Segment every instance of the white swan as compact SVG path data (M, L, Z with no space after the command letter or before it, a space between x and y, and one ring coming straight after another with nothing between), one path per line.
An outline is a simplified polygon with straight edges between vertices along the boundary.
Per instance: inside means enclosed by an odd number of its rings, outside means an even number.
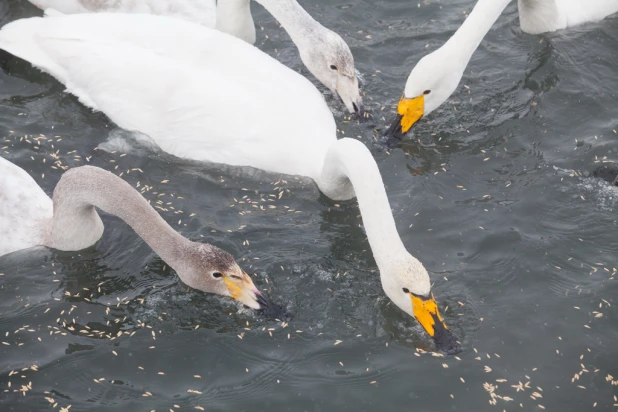
M618 12L618 0L588 0L584 1L576 0L518 0L518 4L520 24L522 31L531 34L537 34L559 30L585 23L599 21L617 12Z
M257 289L250 278L238 265L230 254L210 244L193 242L185 238L168 225L141 195L127 183L115 175L97 167L83 166L65 172L54 190L53 201L43 191L27 172L7 160L0 157L0 250L0 256L36 246L44 246L65 251L77 251L94 245L102 236L104 227L95 207L121 218L175 271L183 282L191 287L202 291L231 297L254 309L270 309L274 307Z
M66 14L85 13L108 12L133 13L141 13L170 16L183 19L214 28L217 22L217 0L92 0L29 0L32 4L41 9L53 9ZM247 0L222 0L220 4L243 2L250 2ZM253 38L242 39L251 43L255 42L255 27L252 27Z
M250 0L222 0L218 2L214 0L28 0L42 10L52 9L65 14L108 12L129 13L137 13L163 15L182 19L206 26L210 28L214 28L239 38L251 44L256 42L256 31L250 8Z
M398 104L397 116L386 134L401 138L422 116L430 113L446 101L456 89L460 81L472 55L486 34L511 0L479 0L472 11L454 35L441 48L421 58L408 77L403 95ZM618 11L618 0L518 0L519 16L521 29L525 32L535 34L562 29L586 22L598 21Z
M331 198L343 200L357 197L368 239L380 273L383 290L402 310L416 318L442 349L456 351L457 343L442 321L431 291L428 273L420 262L408 253L398 234L379 170L369 150L359 141L352 139L337 140L335 121L320 93L306 78L284 66L269 56L239 40L229 41L224 50L217 46L227 35L176 19L143 15L85 14L20 20L4 26L0 32L0 47L56 77L87 106L104 112L121 127L146 133L165 151L180 157L237 165L251 166L273 172L307 176L313 178L322 192ZM113 35L107 32L109 27L114 27Z
M302 61L311 73L334 94L338 95L350 113L362 114L363 110L362 99L359 91L353 56L346 42L337 34L323 26L314 19L294 0L256 0L274 16L288 33L297 47ZM256 39L255 27L250 9L250 0L220 0L216 5L214 0L30 0L36 6L45 9L52 9L66 14L104 12L140 13L169 16L183 19L225 32L253 44ZM182 44L190 39L181 39ZM226 42L220 45L224 50Z

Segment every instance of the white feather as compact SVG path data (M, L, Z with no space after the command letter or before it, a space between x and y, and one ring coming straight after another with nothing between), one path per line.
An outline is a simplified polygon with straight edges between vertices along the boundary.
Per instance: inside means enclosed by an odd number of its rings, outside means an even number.
M53 212L53 202L43 191L30 175L22 169L7 160L0 157L0 256L22 249L45 244L45 240Z
M131 13L138 13L160 15L164 15L182 19L214 28L216 24L216 0L30 0L31 3L42 9L53 9L66 14L106 12Z

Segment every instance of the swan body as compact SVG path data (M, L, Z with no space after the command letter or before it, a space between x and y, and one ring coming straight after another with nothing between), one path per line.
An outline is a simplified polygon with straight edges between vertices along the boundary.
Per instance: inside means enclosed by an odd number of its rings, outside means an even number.
M4 159L0 158L0 234L0 256L39 245L43 245L48 234L47 222L51 220L53 213L53 202L43 191L29 174L19 167Z
M179 157L230 164L245 165L281 173L306 175L318 180L323 166L314 160L323 157L334 138L335 122L319 91L303 76L285 67L266 54L229 36L175 19L146 15L114 14L82 14L18 20L5 26L0 32L0 47L49 73L61 82L87 106L103 112L121 127L146 133L165 151ZM291 157L295 152L306 156ZM110 24L116 29L109 33Z
M400 308L417 319L442 349L457 350L455 339L442 322L432 295L428 273L420 262L407 252L398 234L379 170L369 150L361 142L351 139L337 140L335 121L322 96L307 79L251 46L216 31L161 16L92 14L25 19L8 24L0 30L0 47L56 77L87 106L104 112L121 127L146 133L165 151L180 157L241 166L250 166L273 172L307 176L314 179L321 191L333 199L349 199L356 196L372 251L377 263L385 292ZM225 50L216 46L228 38ZM106 29L112 25L115 29L112 34ZM190 45L178 39L191 39Z
M523 31L530 34L537 34L559 30L585 23L599 21L613 14L618 12L618 0L588 0L584 1L576 0L518 0L518 5L520 22L520 26Z
M350 113L362 114L363 108L352 54L347 44L339 35L321 25L314 19L294 0L256 0L263 6L277 19L288 33L298 48L301 59L310 72L334 94L338 95ZM222 31L252 44L256 42L256 31L250 8L250 0L220 0L216 4L215 0L31 0L32 3L43 9L51 9L64 14L89 13L133 13L159 15L178 18ZM194 39L177 37L179 47L184 44L195 45ZM222 36L220 48L225 51L227 43ZM113 30L108 29L109 36L113 37Z
M64 14L111 12L120 13L138 13L169 16L200 24L210 28L214 28L220 25L224 32L238 37L252 44L255 42L256 34L250 10L247 17L246 9L249 5L251 0L223 0L219 2L219 10L216 0L28 0L42 10L52 9Z
M504 10L511 0L478 0L473 10L453 36L440 48L422 58L414 68L407 79L403 95L397 107L397 116L386 134L401 138L423 116L429 114L447 100L456 89L473 54L486 34ZM618 0L518 0L520 26L525 33L536 34L558 30L588 22L598 21L618 11Z
M96 167L84 166L66 171L55 188L52 201L25 171L7 160L0 157L0 229L4 235L0 239L0 256L37 246L43 246L66 251L77 251L94 245L102 236L104 227L95 207L118 216L131 226L177 273L183 282L192 288L233 298L254 309L272 309L273 305L256 289L251 279L237 264L230 254L210 244L191 242L172 229L139 193L116 175Z

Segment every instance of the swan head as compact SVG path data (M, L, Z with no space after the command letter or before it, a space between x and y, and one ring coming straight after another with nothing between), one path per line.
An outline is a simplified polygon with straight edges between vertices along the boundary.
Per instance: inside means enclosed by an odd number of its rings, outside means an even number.
M406 253L403 259L390 260L387 268L380 268L382 285L386 294L399 308L417 320L434 341L438 350L450 354L457 353L461 351L459 342L446 325L439 311L437 303L431 291L430 279L426 270L420 262L412 256Z
M325 31L315 36L307 36L307 40L299 43L299 51L301 59L305 65L314 76L334 93L338 95L350 113L363 114L364 108L360 93L352 54L346 42L337 34L325 28Z
M204 292L227 296L239 301L250 308L271 313L276 306L265 297L255 286L251 278L237 263L231 254L223 250L209 244L190 242L188 247L182 255L180 264L174 265L177 273L184 283L193 288Z
M400 139L411 129L413 125L425 115L429 114L445 102L456 89L462 77L465 65L461 68L457 63L454 55L447 53L443 48L423 57L414 68L408 77L403 94L397 106L397 115L386 134Z

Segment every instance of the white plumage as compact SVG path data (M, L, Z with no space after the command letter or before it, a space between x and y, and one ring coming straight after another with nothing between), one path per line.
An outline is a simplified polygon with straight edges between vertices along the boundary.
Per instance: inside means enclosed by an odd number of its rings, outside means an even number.
M618 12L618 0L518 0L519 15L521 28L525 33L536 34L559 30L585 23L599 21L614 13Z
M217 17L217 7L216 0L30 0L31 3L42 9L53 9L66 14L108 12L127 13L138 13L158 15L164 15L182 19L203 25L210 28L215 28ZM232 1L235 2L239 0L222 0L226 2Z
M7 160L0 157L0 256L19 250L45 244L47 226L47 222L52 218L53 212L52 200L43 191L30 175L22 169Z
M256 0L263 6L278 20L288 33L298 48L301 59L311 73L335 94L339 96L350 113L362 113L363 108L352 54L347 44L339 35L324 27L314 19L294 0ZM213 0L31 0L35 5L46 10L48 14L113 13L130 13L155 15L171 17L199 24L209 28L214 28L252 44L256 42L256 32L250 8L250 0L222 0L217 3ZM176 37L179 46L185 43L190 47L196 44L192 39ZM114 26L107 28L110 40L114 40Z
M146 133L165 151L179 157L240 165L248 165L272 171L318 178L323 165L314 163L317 156L323 158L328 147L335 139L335 122L320 93L308 80L257 49L229 36L175 19L146 15L110 14L84 14L20 20L6 25L0 32L0 47L53 75L86 105L96 110L102 111L121 127Z

